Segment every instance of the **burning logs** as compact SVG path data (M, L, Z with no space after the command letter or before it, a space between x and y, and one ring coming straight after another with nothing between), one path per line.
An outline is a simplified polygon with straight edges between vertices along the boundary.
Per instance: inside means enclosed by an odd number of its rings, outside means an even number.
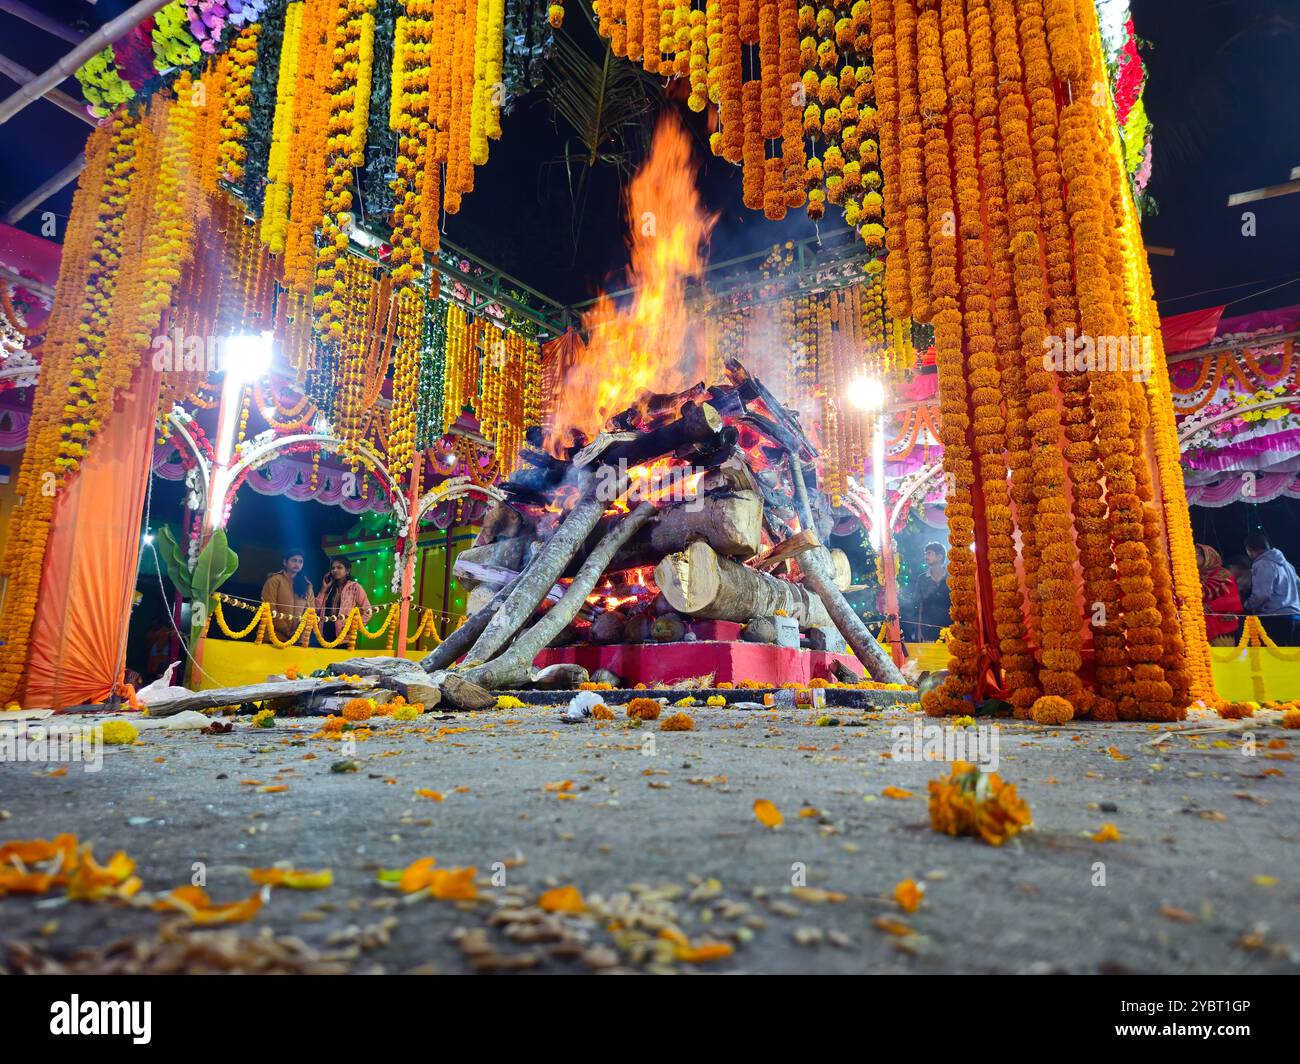
M581 468L598 461L602 465L616 466L624 462L628 467L653 460L682 448L707 443L716 443L724 423L716 409L707 403L697 404L688 401L682 408L677 419L650 431L609 434L603 433L575 457L575 465Z
M742 559L752 557L761 549L763 500L757 491L740 491L706 496L664 511L659 517L651 534L651 544L658 557L679 549L693 539L702 538L719 554Z
M625 630L628 620L626 615L616 610L607 610L595 619L591 625L590 636L591 642L599 644L611 644L620 643L625 640Z
M594 588L618 548L652 517L655 508L649 503L642 503L609 532L599 546L591 553L561 600L528 630L515 639L509 650L498 658L465 670L462 675L468 681L489 688L521 686L530 680L534 658L571 622ZM520 587L528 582L530 573L525 572ZM552 542L564 534L563 526ZM498 612L498 617L507 610L504 605Z
M782 612L794 618L801 628L832 624L831 618L818 598L800 586L762 573L718 554L705 541L695 541L682 551L664 558L655 571L655 581L665 599L681 614L706 619L747 622L752 618Z
M647 396L610 420L594 441L570 431L571 445L552 456L536 449L523 452L524 464L503 487L509 502L493 507L473 548L461 554L454 571L484 606L421 663L438 677L460 659L455 675L488 689L523 685L535 680L533 661L544 648L580 639L597 645L687 642L690 619L759 623L745 638L775 639L760 619L785 614L801 629L838 628L876 679L900 682L901 677L840 594L850 575L846 556L820 546L807 486L816 452L793 414L738 363L728 362L729 381L680 393ZM790 458L789 480L782 481L785 458ZM803 583L792 578L797 563ZM644 577L653 565L654 584Z
M595 476L589 472L583 475L582 498L567 515L554 534L534 557L532 562L510 594L495 612L466 656L469 662L486 662L499 652L531 617L596 525L603 513L606 504L596 497Z

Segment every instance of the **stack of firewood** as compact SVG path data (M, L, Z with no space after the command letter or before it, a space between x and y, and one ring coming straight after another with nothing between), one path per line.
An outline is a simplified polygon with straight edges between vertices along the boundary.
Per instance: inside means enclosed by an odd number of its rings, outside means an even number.
M545 450L540 429L530 431L521 466L502 487L507 499L489 512L474 546L459 555L453 573L470 591L470 618L421 663L435 674L454 667L457 676L488 689L520 688L534 679L533 660L546 647L576 641L602 643L679 641L693 619L741 622L763 639L768 637L760 619L786 615L810 633L836 628L874 679L901 684L902 676L842 595L850 576L847 557L822 545L830 529L830 502L816 489L815 448L793 414L736 360L727 360L725 380L670 394L643 393L635 404L609 420L595 440L570 430L562 446Z

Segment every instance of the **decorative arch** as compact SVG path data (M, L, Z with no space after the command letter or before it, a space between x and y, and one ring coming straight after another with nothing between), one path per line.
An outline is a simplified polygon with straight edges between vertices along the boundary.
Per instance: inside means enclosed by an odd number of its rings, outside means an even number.
M506 497L500 489L490 485L482 485L475 482L468 476L462 475L444 480L422 495L418 500L415 511L415 525L419 525L429 511L447 501L470 495L477 495L493 502L503 502Z
M183 411L173 408L166 417L166 421L170 426L175 437L183 444L196 463L192 468L198 473L194 477L187 476L187 482L194 494L194 501L198 504L190 507L200 513L206 511L208 503L208 487L210 480L211 466L206 454L190 429L191 420Z
M232 505L231 486L238 484L243 473L261 467L278 453L291 447L306 444L317 444L324 450L335 454L344 447L344 441L331 433L312 432L263 439L255 438L229 470L226 505ZM400 529L409 523L409 509L400 481L388 468L379 454L368 442L360 441L351 448L358 461L381 481L393 503L393 513Z
M1282 396L1240 405L1210 417L1184 424L1178 434L1179 449L1195 434L1220 422L1239 417L1246 412L1259 411L1280 406L1296 406L1296 396Z

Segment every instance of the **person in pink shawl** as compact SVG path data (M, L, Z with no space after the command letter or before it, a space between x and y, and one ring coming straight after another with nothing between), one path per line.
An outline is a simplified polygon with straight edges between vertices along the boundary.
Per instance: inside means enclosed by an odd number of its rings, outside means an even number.
M351 575L352 562L345 557L338 557L332 561L330 569L323 578L321 589L316 596L315 601L321 625L321 633L326 641L332 641L339 637L353 608L358 609L363 623L369 620L374 611L362 586Z

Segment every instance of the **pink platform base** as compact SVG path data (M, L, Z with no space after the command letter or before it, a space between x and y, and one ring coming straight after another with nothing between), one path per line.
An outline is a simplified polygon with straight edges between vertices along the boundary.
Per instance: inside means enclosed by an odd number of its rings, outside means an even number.
M584 645L546 649L534 661L538 667L561 663L577 663L592 673L599 669L608 669L623 679L627 686L643 683L669 683L713 673L715 682L739 683L745 680L756 681L776 687L784 683L805 683L814 678L829 679L832 662L839 661L860 675L866 672L854 656L735 641L701 641L658 644Z

